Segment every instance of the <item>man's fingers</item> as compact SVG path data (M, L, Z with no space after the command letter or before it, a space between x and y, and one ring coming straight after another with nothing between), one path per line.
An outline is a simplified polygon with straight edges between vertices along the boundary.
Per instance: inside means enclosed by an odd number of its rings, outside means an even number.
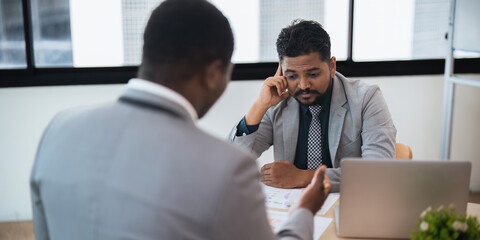
M261 171L262 173L266 170L270 169L272 165L272 163L267 163L269 164L264 164L266 165L262 166Z
M271 181L271 176L269 175L264 175L262 174L260 178L262 182L269 181Z
M285 80L285 77L282 77L282 82L281 80L283 87L282 97L285 98L287 96L288 98L288 89L287 80Z
M328 192L330 191L331 186L331 182L328 176L325 173L323 183L325 191Z
M330 181L326 182L324 180L324 185L323 183L324 189L324 193L327 194L330 192L331 188L331 186Z
M262 171L265 170L266 170L272 167L272 163L268 163L264 165L263 164Z
M323 184L324 180L324 178L326 170L326 166L324 165L323 165L318 169L316 170L314 176L312 180L312 184L316 185L319 184Z
M265 85L269 87L269 88L274 87L278 90L277 91L278 96L282 96L282 94L287 88L286 84L284 81L283 77L269 77L268 79L267 77L266 83Z
M286 87L282 79L279 79L278 84L279 82L280 88L281 86L279 96L281 96L285 90Z
M267 182L272 182L273 180L271 176L269 175L263 175L261 178L262 182L266 183Z
M275 77L282 77L277 79L279 79L281 84L281 88L276 87L279 90L278 95L281 96L283 95L281 94L285 94L285 92L287 89L287 84L286 80L283 76L282 68L280 63L279 62L277 70L274 76Z
M284 76L283 77L283 73L281 76L275 76L281 84L282 88L282 93L284 93L288 88L287 82Z
M275 87L277 88L277 92L278 96L282 96L287 88L287 87L284 81L282 80L284 79L279 78L275 78L274 81Z
M270 168L265 170L261 173L264 175L271 175L271 169Z
M269 186L272 186L273 185L273 181L267 181L267 180L263 182L265 184Z
M277 91L278 96L282 96L281 95L283 91L282 83L279 81L275 81L275 84Z
M276 71L275 76L283 76L281 64L279 62L278 67Z
M327 194L329 193L331 188L331 184L330 180L326 174L326 167L327 166L323 165L315 172L314 179L312 179L312 183L316 185L318 184L319 187L323 187L323 190L325 194Z

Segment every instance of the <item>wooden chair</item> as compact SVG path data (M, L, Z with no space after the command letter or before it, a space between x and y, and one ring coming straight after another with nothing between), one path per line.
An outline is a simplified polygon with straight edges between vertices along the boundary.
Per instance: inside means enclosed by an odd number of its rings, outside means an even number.
M24 221L4 222L0 222L0 239L22 240L35 240L35 239L33 223L30 219L30 221Z
M399 159L412 159L413 156L412 151L410 147L404 144L400 143L396 143L396 158Z

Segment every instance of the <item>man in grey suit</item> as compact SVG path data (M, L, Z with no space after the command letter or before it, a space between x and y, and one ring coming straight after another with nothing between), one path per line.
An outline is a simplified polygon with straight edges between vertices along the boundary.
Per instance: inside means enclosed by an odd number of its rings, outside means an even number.
M194 120L202 117L221 95L229 81L232 68L230 61L233 50L233 34L227 19L211 4L203 0L167 0L153 11L145 29L142 61L137 78L130 80L125 91L117 101L101 105L77 108L61 112L54 118L46 130L39 146L31 177L31 190L35 233L38 240L51 239L274 239L278 237L288 239L311 239L313 234L313 215L319 210L329 191L329 180L324 178L326 168L320 168L301 198L291 210L291 216L275 237L268 223L265 208L265 198L261 190L258 171L254 158L231 144L214 138L197 128Z
M384 158L394 158L396 130L383 97L378 86L370 86L362 82L348 79L336 71L336 58L330 54L330 39L328 34L319 23L313 21L297 20L281 31L277 40L277 50L279 58L279 66L275 75L265 80L258 98L245 116L230 134L230 140L259 156L273 144L275 161L262 167L261 174L262 181L268 185L284 188L305 187L311 180L316 168L322 165L329 167L326 173L332 184L332 191L339 191L341 159L345 157Z

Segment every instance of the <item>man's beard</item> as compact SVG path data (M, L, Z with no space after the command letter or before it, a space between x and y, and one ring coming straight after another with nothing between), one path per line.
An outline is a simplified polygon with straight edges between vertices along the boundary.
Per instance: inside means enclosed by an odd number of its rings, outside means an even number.
M326 94L329 90L331 86L333 80L329 80L329 85L324 93L321 93L315 90L313 90L309 88L303 90L299 90L294 93L294 98L301 104L306 106L321 105L326 99ZM313 102L306 104L301 102L298 97L303 93L308 94L316 94L317 96Z

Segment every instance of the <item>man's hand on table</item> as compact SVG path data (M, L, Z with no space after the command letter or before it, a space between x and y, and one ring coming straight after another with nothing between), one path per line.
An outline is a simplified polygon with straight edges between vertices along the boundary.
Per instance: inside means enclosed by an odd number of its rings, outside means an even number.
M303 187L307 186L311 182L315 172L314 170L304 170L296 168L292 162L288 161L274 161L276 162L265 164L261 169L261 179L264 184L271 186L281 188L292 188Z

